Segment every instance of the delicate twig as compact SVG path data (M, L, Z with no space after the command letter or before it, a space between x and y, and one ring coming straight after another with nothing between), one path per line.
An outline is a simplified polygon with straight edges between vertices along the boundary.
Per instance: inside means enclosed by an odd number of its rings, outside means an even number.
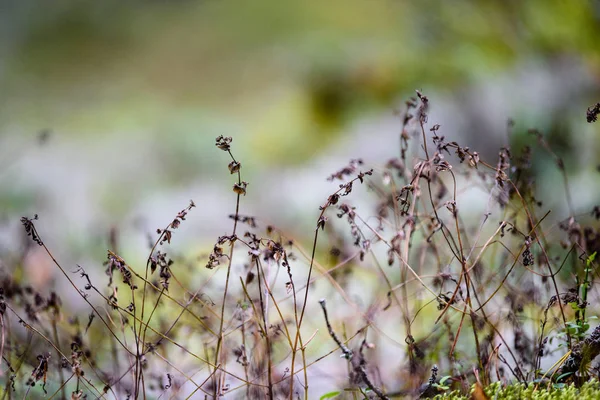
M326 324L329 334L343 352L343 357L347 359L350 363L353 357L353 353L338 337L334 331L330 323L326 307L326 299L320 299L319 303L323 311ZM387 400L388 398L381 390L370 381L365 369L364 360L359 360L353 367L354 370L366 386L370 389L381 399Z

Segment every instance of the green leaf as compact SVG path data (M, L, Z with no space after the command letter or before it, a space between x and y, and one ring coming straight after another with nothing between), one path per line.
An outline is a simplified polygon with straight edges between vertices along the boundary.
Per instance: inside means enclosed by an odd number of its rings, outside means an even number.
M330 399L338 396L342 392L338 391L333 391L328 393L327 393L321 396L320 399L321 400Z
M555 389L562 389L567 386L566 385L565 383L557 383L553 384L553 386Z
M556 380L559 381L563 379L564 378L568 377L568 376L573 374L575 372L569 372L562 374L559 376L558 376Z

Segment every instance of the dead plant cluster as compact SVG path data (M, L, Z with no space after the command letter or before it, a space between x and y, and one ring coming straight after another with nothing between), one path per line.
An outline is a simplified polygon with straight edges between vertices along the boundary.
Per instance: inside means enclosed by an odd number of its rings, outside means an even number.
M375 166L357 158L328 177L336 185L316 212L310 244L260 219L243 214L245 196L253 196L251 183L244 181L242 163L234 157L235 141L220 135L215 144L225 155L223 172L235 177L232 188L236 200L229 231L216 239L210 253L198 260L171 253L169 244L177 239L178 228L195 215L192 201L154 234L144 266L132 265L119 254L116 239L107 252L104 281L93 279L88 266L64 266L36 228L44 219L22 217L28 244L20 255L4 256L0 293L0 310L3 399L30 397L88 399L192 398L309 399L337 395L352 398L430 397L448 390L497 382L536 382L541 385L579 383L599 374L593 359L600 353L600 330L592 330L597 298L595 254L600 250L600 206L590 210L574 210L565 163L539 130L530 130L528 146L511 149L512 124L508 123L509 140L493 160L483 160L478 151L446 137L442 126L428 122L429 99L419 91L402 110L397 156ZM19 272L25 256L34 249L42 249L70 287L70 293L34 289ZM544 204L537 187L536 158L550 157L563 180L553 190L566 204L567 215L555 216ZM327 394L317 382L325 374L334 390ZM587 122L594 123L599 112L597 104L587 111ZM470 209L479 207L485 211L476 216ZM356 300L356 291L365 293L362 302ZM359 206L354 196L369 200ZM71 314L74 308L87 310L82 314ZM64 300L76 298L77 308Z

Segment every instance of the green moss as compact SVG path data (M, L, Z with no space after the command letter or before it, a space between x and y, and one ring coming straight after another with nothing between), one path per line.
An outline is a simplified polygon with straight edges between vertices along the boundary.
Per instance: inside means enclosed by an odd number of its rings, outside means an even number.
M590 400L600 398L600 383L596 380L591 380L579 388L572 385L556 388L552 387L548 390L546 385L540 385L536 391L536 384L532 383L528 385L520 384L511 385L503 388L498 382L489 386L484 390L487 396L491 399L499 400L508 399L515 399L550 400L554 399L569 400ZM438 395L433 399L440 400L451 400L468 399L471 397L461 394L458 390L454 392Z

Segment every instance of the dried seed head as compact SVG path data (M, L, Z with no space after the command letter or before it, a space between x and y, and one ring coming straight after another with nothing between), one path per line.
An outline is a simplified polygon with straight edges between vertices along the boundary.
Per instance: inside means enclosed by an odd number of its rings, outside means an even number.
M246 195L246 188L248 184L247 182L243 181L240 183L235 183L233 187L233 190L236 194L241 195Z
M229 163L228 167L231 174L233 174L239 172L241 168L241 163L236 161L233 161Z
M43 244L43 243L38 235L32 220L37 220L39 215L35 214L33 219L30 219L26 217L22 217L21 219L21 223L22 223L25 229L27 235L31 237L34 242L40 246L44 245Z
M216 138L216 146L220 149L224 151L229 151L230 149L230 145L232 141L232 137L225 137L221 135Z
M596 122L598 117L599 114L600 116L600 103L596 103L595 105L591 106L587 109L586 116L588 124L589 123Z

